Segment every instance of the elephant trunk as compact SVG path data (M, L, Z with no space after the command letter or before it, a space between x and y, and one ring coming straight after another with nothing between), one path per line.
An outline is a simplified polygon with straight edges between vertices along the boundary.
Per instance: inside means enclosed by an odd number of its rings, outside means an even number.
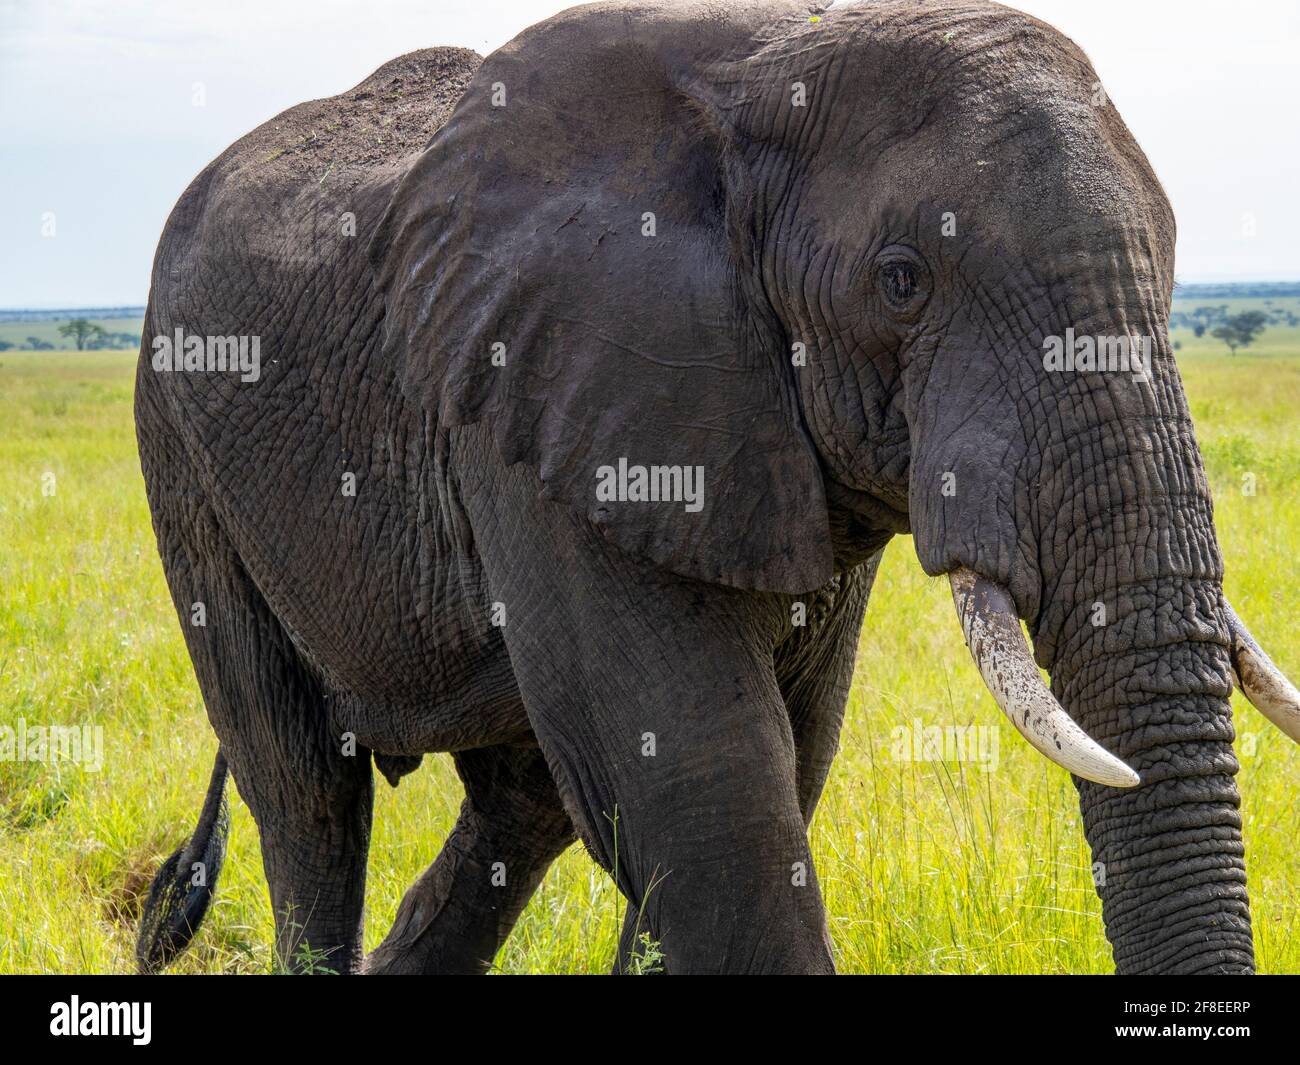
M1140 775L1140 785L1123 790L1075 777L1108 937L1119 973L1240 973L1253 971L1254 962L1229 698L1233 683L1229 622L1208 487L1168 345L1161 345L1147 383L1111 382L1105 390L1114 417L1077 425L1068 465L1045 463L1041 479L1047 506L1039 510L1044 599L1034 629L1037 657L1051 672L1053 693L1083 730Z
M1119 973L1224 973L1252 971L1254 965L1238 792L1233 779L1238 767L1231 746L1233 734L1228 698L1231 685L1227 649L1213 631L1164 631L1163 614L1172 630L1179 629L1178 611L1210 619L1218 597L1214 586L1173 580L1151 583L1133 598L1147 603L1154 624L1148 631L1115 640L1115 634L1086 620L1072 636L1070 653L1054 670L1053 691L1083 728L1140 775L1142 784L1124 791L1075 777L1106 928Z

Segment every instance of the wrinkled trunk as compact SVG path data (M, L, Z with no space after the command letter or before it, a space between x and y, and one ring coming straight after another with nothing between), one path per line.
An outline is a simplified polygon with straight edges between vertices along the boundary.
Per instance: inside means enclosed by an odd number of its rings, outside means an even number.
M1167 632L1123 639L1120 648L1107 630L1076 631L1070 659L1055 668L1053 689L1077 722L1142 776L1141 786L1121 791L1077 779L1085 832L1091 848L1106 927L1119 973L1250 972L1253 957L1238 795L1232 778L1238 768L1231 748L1232 724L1227 700L1230 682L1226 649L1206 632L1215 602L1214 587L1172 580L1152 583L1137 594L1156 611L1180 603L1203 621L1178 636L1180 621L1170 614Z
M1161 342L1149 386L1114 378L1063 413L1060 424L1069 449L1043 464L1039 551L1044 599L1034 632L1037 657L1052 673L1054 693L1085 731L1141 774L1141 786L1123 791L1076 779L1107 931L1119 973L1240 973L1254 970L1230 705L1229 637L1222 604L1222 565L1215 538L1208 490L1172 357Z

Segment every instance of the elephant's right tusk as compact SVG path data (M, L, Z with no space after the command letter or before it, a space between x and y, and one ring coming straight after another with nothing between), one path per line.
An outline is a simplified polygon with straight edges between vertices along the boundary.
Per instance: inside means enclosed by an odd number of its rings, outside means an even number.
M1225 603L1231 636L1231 661L1237 685L1256 709L1293 740L1300 742L1300 693L1276 666L1255 640L1229 604Z
M1141 781L1137 773L1094 741L1074 722L1044 684L1028 648L1009 594L1004 587L963 567L949 573L952 592L965 639L983 679L999 708L1032 746L1054 762L1083 779L1118 788L1136 787Z

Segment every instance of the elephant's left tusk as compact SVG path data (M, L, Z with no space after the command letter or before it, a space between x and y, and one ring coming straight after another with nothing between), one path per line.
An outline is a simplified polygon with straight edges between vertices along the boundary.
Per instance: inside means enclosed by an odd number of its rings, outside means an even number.
M1277 667L1252 636L1230 605L1224 601L1231 634L1231 660L1237 685L1256 709L1293 740L1300 742L1300 693Z

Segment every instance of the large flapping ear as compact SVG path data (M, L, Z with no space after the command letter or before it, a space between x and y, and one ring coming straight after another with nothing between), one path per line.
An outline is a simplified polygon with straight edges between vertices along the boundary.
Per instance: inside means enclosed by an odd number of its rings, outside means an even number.
M385 340L402 362L406 385L448 427L486 420L505 461L528 463L539 472L544 497L578 508L618 547L686 576L747 588L800 592L822 585L832 574L832 553L819 463L800 419L788 344L769 309L763 314L741 269L746 189L724 122L702 88L708 75L761 46L759 38L787 18L806 17L807 5L727 2L702 5L602 4L568 11L526 32L485 61L447 124L400 181L370 249L376 277L386 301Z

